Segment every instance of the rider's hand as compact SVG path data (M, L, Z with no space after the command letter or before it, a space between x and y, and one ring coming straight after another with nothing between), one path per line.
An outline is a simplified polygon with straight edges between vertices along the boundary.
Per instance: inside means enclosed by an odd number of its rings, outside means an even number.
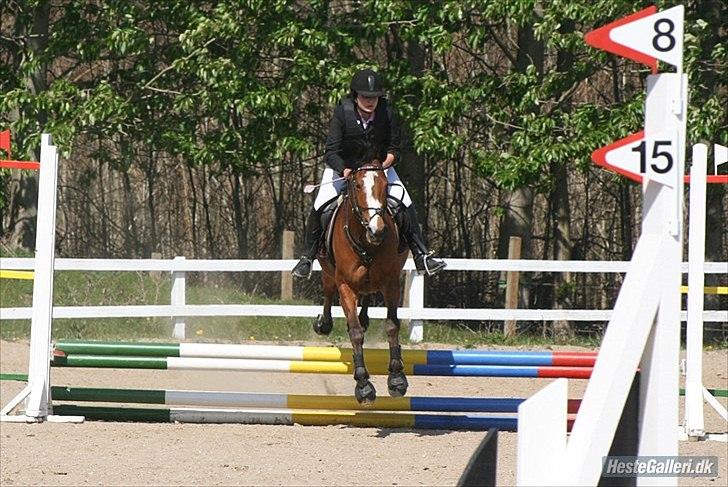
M348 168L345 168L343 172L343 176L347 179L352 172L352 169Z
M383 169L386 169L393 165L395 158L394 154L388 153L382 165Z

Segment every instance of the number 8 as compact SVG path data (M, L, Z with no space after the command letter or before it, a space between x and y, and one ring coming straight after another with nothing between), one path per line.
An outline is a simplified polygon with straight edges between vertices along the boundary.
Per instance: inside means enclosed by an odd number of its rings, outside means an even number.
M654 26L654 30L657 35L653 37L652 44L655 49L660 52L666 52L671 50L675 47L676 41L674 37L670 34L673 32L675 27L673 22L670 19L665 18L656 20ZM668 38L668 45L663 48L660 44L660 38ZM661 26L664 23L667 27L666 31L661 30Z

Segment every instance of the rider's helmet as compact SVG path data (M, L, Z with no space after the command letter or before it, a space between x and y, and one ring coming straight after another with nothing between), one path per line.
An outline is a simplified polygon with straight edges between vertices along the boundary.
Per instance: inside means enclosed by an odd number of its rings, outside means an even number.
M385 94L382 77L378 73L370 69L361 69L353 77L350 85L351 91L364 97L379 97Z

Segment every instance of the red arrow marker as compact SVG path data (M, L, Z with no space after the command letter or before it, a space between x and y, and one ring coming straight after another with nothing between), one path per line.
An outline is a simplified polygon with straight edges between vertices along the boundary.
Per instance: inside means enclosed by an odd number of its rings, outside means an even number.
M609 145L596 150L592 154L592 160L598 165L606 169L622 175L636 182L641 183L642 181L642 174L628 170L609 163L607 160L607 155L608 153L626 146L639 142L645 138L644 131L641 131L619 140Z
M586 43L592 46L623 57L631 59L649 66L654 74L657 72L657 59L655 58L612 41L609 35L610 30L656 13L658 8L653 5L635 13L594 30L586 34L585 39Z

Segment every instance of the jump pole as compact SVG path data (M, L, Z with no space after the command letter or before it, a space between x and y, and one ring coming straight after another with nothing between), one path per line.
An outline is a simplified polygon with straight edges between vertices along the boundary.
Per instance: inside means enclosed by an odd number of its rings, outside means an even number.
M248 344L169 343L82 341L57 341L54 347L56 351L69 355L73 354L115 356L158 357L195 357L218 358L262 359L278 360L352 362L352 352L350 348L307 346L295 346ZM545 351L446 350L402 350L402 357L405 363L429 365L500 365L523 366L565 366L592 367L596 359L597 352ZM367 364L389 364L389 349L364 349L364 356Z
M174 406L226 407L241 408L277 408L331 410L395 411L441 412L458 413L472 412L485 413L515 413L524 399L518 398L437 397L379 397L370 405L360 405L352 395L334 395L266 393L223 391L164 390L89 388L54 386L51 391L55 401L72 401L147 404ZM568 413L576 413L580 400L569 400Z
M95 407L71 405L60 405L55 407L57 414L83 416L90 420L114 421L153 422L261 424L290 425L297 424L307 426L346 425L358 427L457 430L482 431L495 428L505 431L515 431L517 426L517 418L470 415L446 415L351 411L277 410L254 409L174 408L166 409L158 408Z
M66 356L53 356L52 365L58 367L149 369L212 370L330 374L353 374L354 368L351 362L300 361L282 360L210 358L194 357L125 357L70 354ZM405 374L415 376L509 377L548 378L590 378L592 367L544 367L530 366L405 364L404 369ZM371 375L388 375L388 364L382 363L370 366L369 371Z

